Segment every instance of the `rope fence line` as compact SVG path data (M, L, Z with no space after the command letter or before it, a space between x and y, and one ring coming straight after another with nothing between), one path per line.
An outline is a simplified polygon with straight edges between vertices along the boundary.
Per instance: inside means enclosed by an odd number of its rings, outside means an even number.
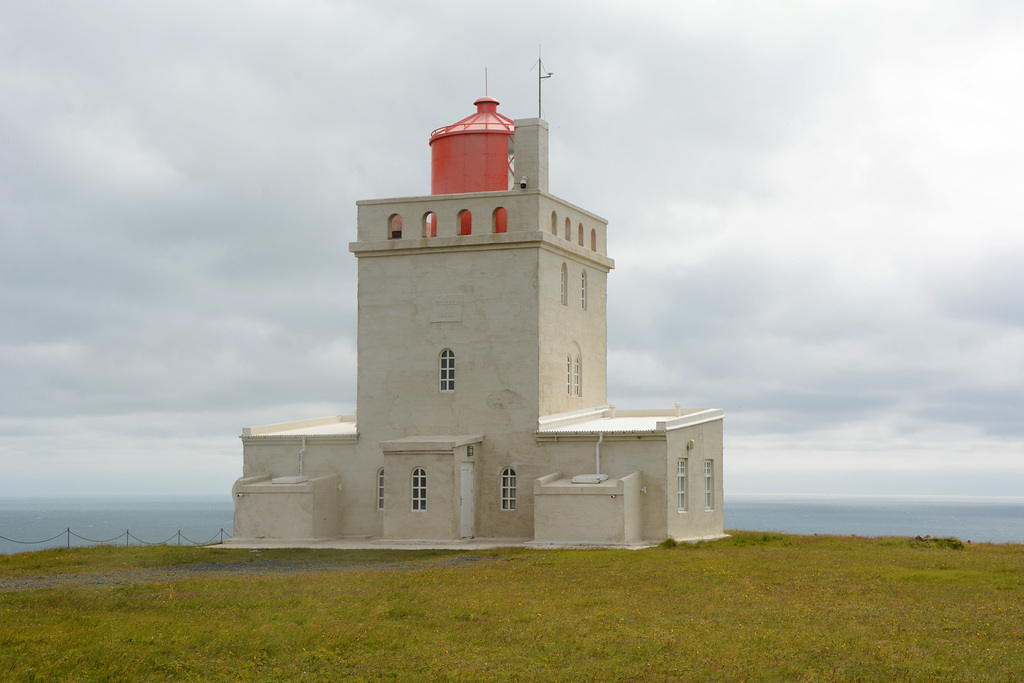
M172 545L187 545L197 546L208 545L215 543L223 543L224 539L233 537L222 528L207 541L194 541L186 536L179 530L168 538L161 541L146 541L131 534L130 529L111 538L100 540L87 538L74 532L68 526L66 530L50 538L37 541L26 541L9 538L0 534L0 540L23 545L37 545L52 542L62 538L66 538L66 547L70 549L72 536L78 540L98 545L112 545L124 539L125 547L130 547L132 541L139 546Z

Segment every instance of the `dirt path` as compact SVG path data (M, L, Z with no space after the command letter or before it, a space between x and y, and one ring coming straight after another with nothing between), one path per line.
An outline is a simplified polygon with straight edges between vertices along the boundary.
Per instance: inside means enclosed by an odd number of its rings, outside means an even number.
M110 586L170 582L193 578L283 575L301 573L316 573L379 570L412 570L475 563L485 558L477 556L460 556L432 562L360 562L309 560L276 560L212 563L136 569L122 571L73 573L5 578L0 578L0 593L72 586Z

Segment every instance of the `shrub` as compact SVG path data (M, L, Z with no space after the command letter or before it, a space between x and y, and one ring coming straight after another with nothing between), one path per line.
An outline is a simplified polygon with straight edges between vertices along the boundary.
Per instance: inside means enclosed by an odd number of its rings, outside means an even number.
M964 550L965 544L955 537L937 538L933 538L930 536L918 536L908 540L908 544L912 547L920 547L943 548L954 550Z

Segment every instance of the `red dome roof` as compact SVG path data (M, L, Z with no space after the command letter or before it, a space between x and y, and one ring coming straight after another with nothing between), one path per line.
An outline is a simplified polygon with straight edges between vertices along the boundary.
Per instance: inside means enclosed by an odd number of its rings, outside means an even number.
M470 133L491 132L510 135L514 133L514 124L513 120L496 112L499 101L492 97L485 96L478 99L473 103L477 106L477 112L453 124L436 129L430 134L430 145L439 138L451 135Z
M478 112L453 124L436 129L431 134L429 142L431 149L431 193L435 195L508 190L510 185L510 166L512 139L515 129L514 121L497 112L498 100L485 96L474 101Z

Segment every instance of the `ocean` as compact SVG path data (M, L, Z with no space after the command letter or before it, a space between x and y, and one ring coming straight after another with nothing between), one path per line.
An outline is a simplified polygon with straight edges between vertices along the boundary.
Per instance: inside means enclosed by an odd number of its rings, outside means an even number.
M725 495L725 528L792 533L873 536L952 536L971 542L1024 543L1024 498L957 498L876 496ZM57 547L88 545L101 541L118 545L131 544L170 542L186 544L219 541L222 529L226 538L232 533L233 502L230 496L212 496L85 498L25 498L0 500L0 547L0 555Z
M871 536L909 536L956 537L963 541L1006 543L1024 543L1024 498L904 496L832 496L726 495L724 513L726 529L776 531L798 534L817 534Z
M233 526L233 499L228 495L218 496L51 498L9 498L0 500L0 548L0 555L58 547L75 546L96 545L95 541L106 541L111 544L125 545L127 532L130 545L168 541L173 544L180 542L184 545L217 541L223 528L225 537L230 537Z

